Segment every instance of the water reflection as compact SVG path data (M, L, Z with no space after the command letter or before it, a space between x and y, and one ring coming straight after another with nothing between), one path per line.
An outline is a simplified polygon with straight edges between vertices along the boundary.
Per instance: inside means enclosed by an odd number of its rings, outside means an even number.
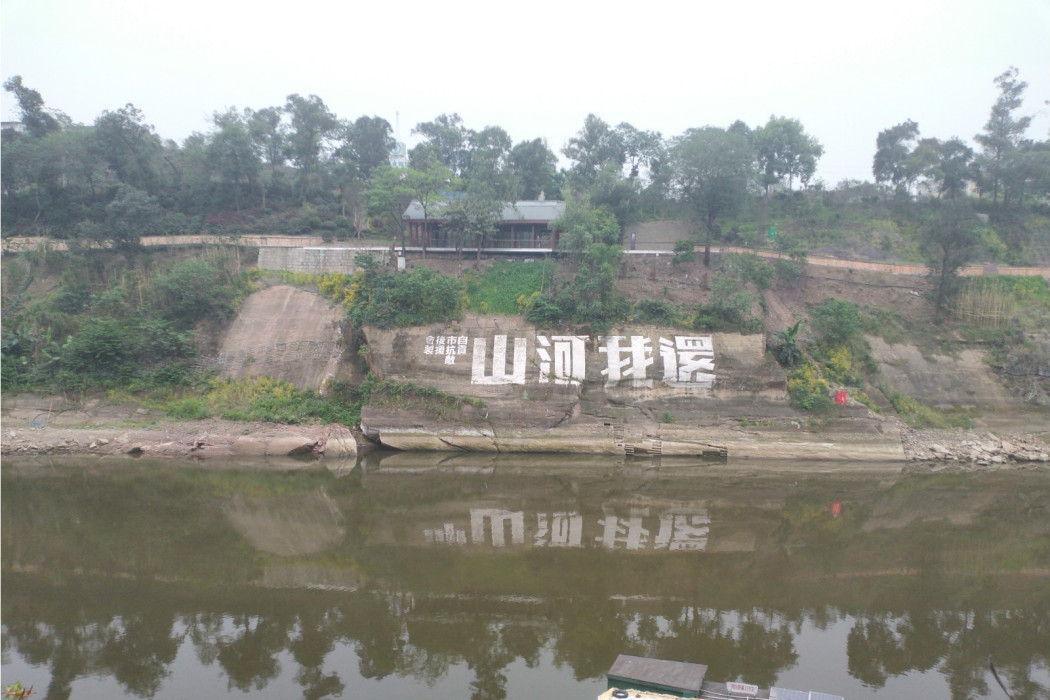
M513 698L516 673L555 685L567 696L590 697L617 653L630 653L706 663L711 678L771 685L790 677L795 685L857 698L923 679L923 697L995 697L988 656L1016 697L1050 698L1050 484L1044 474L939 475L903 478L895 472L763 474L757 470L664 461L660 471L596 458L562 466L539 459L468 456L451 459L396 454L337 477L327 471L231 471L168 463L5 460L2 477L3 667L5 682L45 676L46 698L107 697L115 690L137 697L271 693L290 686L305 698L356 696L363 682L373 697L404 697L406 684L432 697ZM460 669L468 671L464 688L449 685ZM222 685L204 684L208 669L216 669ZM100 679L109 685L86 687L84 679Z

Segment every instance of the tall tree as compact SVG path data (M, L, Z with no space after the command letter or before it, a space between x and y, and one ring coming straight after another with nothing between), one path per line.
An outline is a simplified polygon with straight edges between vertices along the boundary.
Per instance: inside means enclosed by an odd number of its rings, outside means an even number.
M448 200L450 196L461 184L459 178L455 177L449 168L432 155L424 165L424 169L417 169L413 167L404 170L404 186L411 192L413 199L419 203L423 211L424 217L424 227L438 205ZM427 248L425 236L423 242L423 256L425 257Z
M921 139L912 154L912 160L916 165L916 169L931 183L939 198L954 199L965 193L966 185L972 174L973 150L960 139L956 137L943 142L935 138Z
M873 173L876 183L891 183L897 195L902 196L906 194L917 174L912 153L919 135L918 123L908 120L878 133L876 141L876 150L873 161Z
M330 148L330 142L335 135L339 124L338 118L330 111L321 98L315 95L305 98L297 94L287 96L285 110L290 118L291 130L288 136L289 153L299 172L298 183L298 198L301 203L306 203L312 186L311 181L318 171L323 158Z
M968 202L960 200L930 202L926 207L920 227L920 248L929 269L932 282L930 297L933 304L935 321L940 322L948 303L959 289L959 270L976 256L979 249L980 239L975 212Z
M817 162L824 152L823 146L813 137L807 134L799 120L782 117L771 116L766 125L754 131L752 137L763 182L768 193L770 186L787 181L789 191L793 188L793 182L797 178L804 187L815 173Z
M399 235L402 249L405 245L405 226L403 215L413 198L413 193L408 181L410 170L405 168L396 168L386 165L375 168L364 195L369 215L381 218L386 224L388 230Z
M513 140L505 130L497 126L489 126L478 132L471 132L468 141L468 150L462 178L469 186L473 185L476 191L484 190L487 197L507 202L518 200L519 185L509 166Z
M454 176L462 176L468 165L471 132L463 124L462 119L457 113L451 115L443 114L431 121L417 124L411 133L423 136L425 140L413 148L409 154L411 167L422 170L426 168L431 154L449 169Z
M94 131L102 156L119 182L155 195L159 189L160 179L157 169L157 161L163 152L162 144L152 125L145 122L144 114L130 103L115 112L105 111L96 119Z
M1031 124L1032 116L1015 117L1014 113L1021 107L1027 82L1019 80L1018 68L1012 67L995 78L994 82L1001 92L992 107L983 132L974 137L983 150L978 161L982 189L991 189L994 203L998 203L1000 194L1004 194L1004 205L1009 203L1009 191L1004 192L1004 182L1010 178L1008 171L1013 156L1020 146L1025 132Z
M675 140L671 148L672 170L671 188L674 196L689 206L696 222L705 228L705 266L710 266L710 250L712 239L718 230L717 220L740 210L746 200L755 173L755 156L752 147L742 135L711 126L691 129Z
M643 131L626 122L621 122L615 129L623 150L623 161L624 173L627 178L634 180L641 178L649 180L654 170L658 168L665 155L665 150L662 137L659 132Z
M390 155L395 145L392 127L385 119L377 116L361 116L352 123L345 126L342 145L340 147L340 155L354 164L357 177L367 181L375 168L389 164Z
M223 112L216 112L212 119L215 129L210 138L207 149L207 156L211 168L230 188L234 208L239 211L241 207L242 182L249 193L255 188L260 168L259 158L256 145L252 140L249 128L242 114L232 107Z
M281 168L286 161L286 148L287 126L283 120L283 109L278 107L269 107L258 110L245 109L245 116L251 138L268 169L268 177L260 179L261 204L264 210L267 206L267 194L279 185Z
M546 198L557 199L561 196L557 170L557 157L549 148L544 139L537 138L531 141L524 141L515 145L511 151L508 165L510 172L519 185L521 198L528 200L538 199L541 195Z
M60 130L61 126L60 121L44 107L44 101L39 92L25 85L21 76L17 75L10 78L3 83L4 90L13 94L18 103L21 121L29 135L36 138L40 138L52 132Z
M622 135L594 114L589 114L585 119L584 124L580 131L570 138L562 153L573 162L569 170L569 179L574 191L581 192L588 191L608 164L613 164L617 172L621 171L626 160Z

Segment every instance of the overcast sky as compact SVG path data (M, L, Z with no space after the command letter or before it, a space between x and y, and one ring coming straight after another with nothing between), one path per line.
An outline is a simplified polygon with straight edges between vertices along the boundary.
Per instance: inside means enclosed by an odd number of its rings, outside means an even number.
M817 173L830 187L844 178L869 179L877 132L910 118L917 122L923 137L972 139L981 129L998 94L992 79L1013 65L1029 85L1021 114L1034 115L1030 137L1046 140L1050 122L1050 0L886 0L870 3L818 0L729 2L652 0L630 3L539 0L519 4L464 0L394 0L350 1L184 0L172 4L140 0L3 0L0 6L0 69L4 80L17 74L53 108L84 124L103 113L133 102L162 137L180 142L193 132L210 130L210 114L228 108L283 106L287 94L317 95L341 118L379 115L394 125L399 112L401 139L413 145L412 126L445 113L459 112L468 128L503 126L516 142L543 136L557 154L591 112L613 125L624 121L670 138L693 126L727 126L738 118L755 128L774 115L795 118L826 148ZM18 118L13 99L2 93L3 120Z

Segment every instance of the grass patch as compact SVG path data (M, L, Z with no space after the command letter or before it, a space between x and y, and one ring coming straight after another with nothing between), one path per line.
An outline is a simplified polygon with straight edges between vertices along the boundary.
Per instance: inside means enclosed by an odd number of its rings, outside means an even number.
M528 298L534 293L549 289L554 266L550 260L533 261L498 260L480 276L472 275L467 277L465 287L468 309L479 313L513 315L518 315L521 310L519 298Z
M964 412L960 410L944 411L928 406L913 398L900 392L891 391L887 395L893 407L900 417L912 428L936 428L940 429L957 428L968 429L973 427L973 423L970 417Z
M313 422L339 423L352 426L360 420L360 402L334 391L325 397L316 391L300 389L290 383L263 376L240 379L211 378L201 394L182 394L174 396L163 405L166 415L181 420L198 420L213 417L236 421L257 421L277 423L298 424Z

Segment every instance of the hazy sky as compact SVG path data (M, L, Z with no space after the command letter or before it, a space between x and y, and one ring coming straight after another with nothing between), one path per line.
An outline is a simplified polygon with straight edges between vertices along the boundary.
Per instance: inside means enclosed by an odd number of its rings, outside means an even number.
M209 131L211 113L227 108L282 106L290 93L317 94L341 118L378 115L394 124L399 112L401 139L414 144L411 127L445 113L459 112L468 128L503 126L516 142L543 136L557 154L592 112L612 125L623 122L670 137L704 125L727 126L738 118L755 128L774 115L795 118L826 147L817 174L831 187L844 178L869 179L877 132L910 118L916 121L923 137L972 139L982 128L997 94L993 79L1012 65L1029 84L1022 114L1034 114L1031 137L1047 139L1050 116L1050 0L885 0L867 3L838 0L597 2L537 0L518 4L464 0L293 1L187 0L168 4L144 0L3 0L0 6L0 71L4 80L16 74L41 93L48 107L66 112L75 122L90 123L103 112L134 103L163 138L180 141L195 131ZM17 118L13 99L2 93L3 119Z

